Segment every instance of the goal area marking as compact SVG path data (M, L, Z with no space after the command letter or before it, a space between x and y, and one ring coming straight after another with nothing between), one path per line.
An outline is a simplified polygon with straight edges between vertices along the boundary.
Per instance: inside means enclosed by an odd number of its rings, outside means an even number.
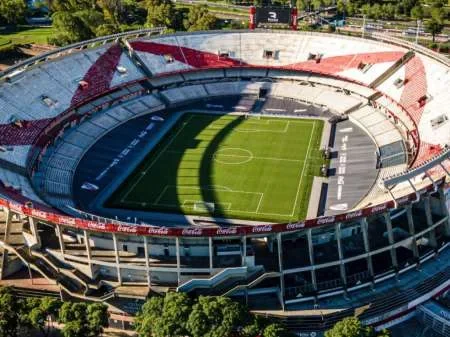
M256 206L254 211L248 211L236 209L234 211L232 208L232 203L230 202L221 201L217 202L205 201L194 199L184 199L181 205L184 207L192 208L193 210L200 211L213 211L218 208L230 211L240 212L244 213L263 214L258 212L264 195L264 193L260 192L241 191L233 190L227 187L223 186L216 185L200 187L188 186L184 186L166 185L156 200L152 204L155 206L178 207L178 204L164 203L159 202L163 199L165 193L171 188L180 189L204 190L217 191L222 191L227 193L250 194L254 195L258 197Z

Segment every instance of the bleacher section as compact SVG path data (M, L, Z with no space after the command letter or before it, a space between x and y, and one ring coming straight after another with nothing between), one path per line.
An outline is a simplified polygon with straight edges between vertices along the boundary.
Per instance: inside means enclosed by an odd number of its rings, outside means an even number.
M351 121L361 126L373 139L379 148L382 148L395 143L402 142L403 139L400 133L387 117L377 110L367 105L349 114L349 117ZM404 157L404 149L402 146L400 149ZM390 155L394 155L392 152Z
M44 157L39 171L34 176L34 183L43 197L51 204L60 209L70 212L72 211L70 207L76 207L73 200L72 189L73 179L76 168L84 152L106 133L121 124L131 119L150 112L162 109L164 106L155 96L147 95L113 107L86 120L79 125L67 131L57 143L52 147L48 149Z
M164 86L157 97L173 105L214 96L243 95L258 95L261 88L269 89L267 95L297 99L307 103L331 108L332 112L339 114L351 113L351 117L372 135L379 149L381 171L402 166L406 158L414 168L442 150L441 144L450 144L450 115L444 108L450 103L447 95L443 94L450 83L448 66L419 52L408 53L409 49L376 41L314 33L272 32L214 32L158 36L153 38L143 37L124 43L117 42L93 45L59 57L55 54L45 62L35 63L24 71L15 72L3 78L0 87L0 160L25 168L30 147L47 126L68 109L84 101L90 101L77 109L80 115L102 105L104 109L110 100L134 92L130 89L120 89L101 98L102 93L114 87L145 78L143 70L147 76L152 75L147 84L136 83L136 92ZM102 113L80 126L77 132L65 134L63 153L53 153L62 162L63 156L78 156L91 140L89 136L98 135L118 124L147 111L154 105L138 100L129 105L123 104ZM386 109L386 116L364 104L373 98L380 110ZM48 189L52 191L66 191L55 176L54 183ZM136 58L144 64L136 67ZM80 133L88 135L79 140ZM271 83L268 78L280 80ZM157 100L156 106L163 104Z
M9 161L20 166L24 166L30 146L35 139L52 120L70 107L73 102L85 96L76 94L79 90L80 82L83 78L93 82L94 91L90 90L89 94L102 92L112 86L142 78L142 75L118 45L110 46L106 45L92 50L85 50L81 52L72 54L70 56L39 65L34 68L10 78L0 86L0 158ZM121 56L116 67L110 62L96 63L110 49L114 50L113 56ZM104 76L100 79L94 76L96 72L108 72L115 76L110 84ZM118 67L126 69L126 73L119 75ZM104 69L106 65L112 69ZM19 123L23 126L14 125Z

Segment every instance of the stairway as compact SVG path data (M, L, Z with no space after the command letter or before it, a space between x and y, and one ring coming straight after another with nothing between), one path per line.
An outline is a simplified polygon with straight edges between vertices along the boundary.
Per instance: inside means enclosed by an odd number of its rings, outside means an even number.
M410 50L405 54L391 66L383 73L370 83L369 86L371 88L375 88L379 86L395 73L398 70L402 67L410 60L415 56L414 52Z

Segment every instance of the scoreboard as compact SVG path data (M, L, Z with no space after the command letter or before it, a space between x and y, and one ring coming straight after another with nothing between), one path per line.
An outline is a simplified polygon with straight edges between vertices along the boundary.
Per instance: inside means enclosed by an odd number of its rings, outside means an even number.
M283 24L290 25L292 17L290 8L274 7L256 7L256 26L260 23L265 24Z

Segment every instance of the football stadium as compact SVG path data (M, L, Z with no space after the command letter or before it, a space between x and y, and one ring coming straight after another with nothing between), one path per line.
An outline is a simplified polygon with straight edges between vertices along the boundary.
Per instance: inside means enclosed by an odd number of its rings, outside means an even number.
M255 312L281 319L301 336L314 336L344 317L357 313L362 322L381 329L406 320L422 303L450 289L450 185L450 95L450 62L444 56L409 42L374 32L360 38L336 34L258 29L165 34L163 29L147 29L99 38L50 51L17 64L0 73L0 277L4 279L27 270L55 283L62 297L104 302L121 317L133 316L149 293L184 292L196 295L225 295L245 303Z

